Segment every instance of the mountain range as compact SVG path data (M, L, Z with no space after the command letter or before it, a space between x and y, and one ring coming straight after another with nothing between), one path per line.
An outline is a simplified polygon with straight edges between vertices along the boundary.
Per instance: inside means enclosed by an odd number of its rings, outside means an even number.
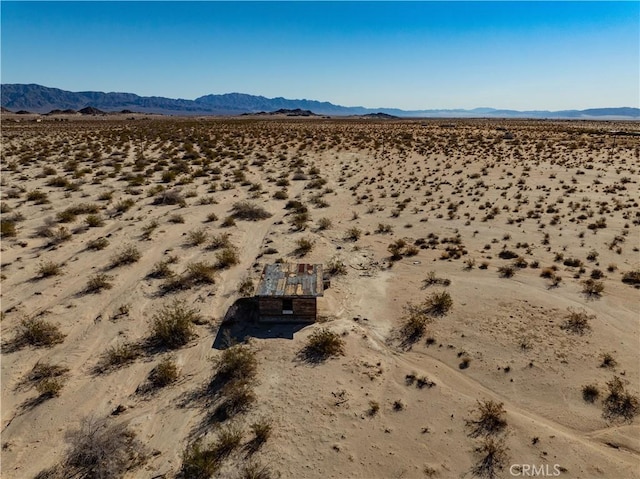
M340 116L382 114L404 117L434 117L447 118L460 117L509 118L626 119L640 119L640 108L626 107L552 111L542 110L524 111L490 108L456 109L406 110L394 108L367 108L359 106L349 107L313 100L293 100L280 97L274 98L239 93L211 94L199 97L194 100L139 96L133 93L99 92L94 91L74 92L32 84L1 84L0 88L1 106L12 111L25 110L30 112L44 114L56 110L77 110L92 108L106 112L129 110L136 112L172 115L237 115L280 110L308 110L316 114Z

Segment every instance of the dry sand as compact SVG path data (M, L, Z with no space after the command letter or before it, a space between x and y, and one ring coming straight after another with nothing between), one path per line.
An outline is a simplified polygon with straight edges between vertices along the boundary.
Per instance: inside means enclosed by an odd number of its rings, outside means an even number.
M511 465L534 465L567 478L634 478L640 473L640 432L637 418L603 417L608 382L621 377L626 391L637 398L640 388L638 288L622 281L624 273L640 270L639 136L613 135L612 130L640 133L640 123L470 120L415 121L252 119L181 119L69 118L64 122L2 114L2 478L28 478L63 461L70 446L66 437L88 415L128 426L147 449L147 460L125 477L175 477L181 470L183 451L200 436L210 442L228 422L243 428L243 445L253 437L248 426L258 418L270 418L274 433L251 459L268 465L274 478L472 478L482 437L472 437L465 421L475 418L479 400L503 403L507 428L494 436L505 440L506 458L496 477L525 476ZM210 421L207 402L189 400L210 381L221 350L212 347L227 311L239 297L238 286L247 276L256 284L263 265L278 260L328 264L333 258L346 264L346 275L335 275L319 304L321 324L252 328L246 342L259 361L252 406L225 421ZM204 316L195 327L197 337L174 351L145 350L139 358L102 372L95 371L109 347L144 343L157 310L178 297ZM228 232L240 263L216 272L215 284L200 284L175 292L162 292L163 280L147 277L156 263L175 255L169 268L180 274L195 260L215 263L217 251L206 249L211 237ZM446 314L431 318L423 335L404 347L398 337L407 306L446 290L454 303ZM309 336L322 327L342 335L345 354L313 364L299 358ZM65 340L50 347L15 344L20 325L28 317L58 325ZM39 361L68 367L57 396L40 396L28 375ZM174 358L180 372L177 382L147 394L136 392L164 357ZM248 199L271 213L269 218L222 227L234 204ZM87 228L84 213L61 224L58 213L81 204L96 205L105 224ZM224 459L216 477L238 477L250 454L238 450ZM288 200L299 200L308 206L310 220L303 230L292 227ZM562 328L569 310L585 312L590 328L582 336ZM134 263L109 268L113 255L132 244L142 255ZM98 273L110 274L112 289L86 294L87 279ZM400 239L417 246L413 253L391 261L388 245ZM179 192L185 204L153 204L160 187ZM593 276L605 287L601 294L585 295L583 282ZM62 265L60 273L40 279L39 269L49 262ZM304 258L293 254L301 237L315 242ZM593 383L601 393L593 403L584 400L582 388ZM407 382L407 374L430 379L436 385L421 388ZM188 233L203 228L207 241L190 246ZM555 286L540 273L553 265L561 281ZM90 250L89 241L106 237L106 249ZM430 272L451 284L424 285ZM601 367L605 352L616 360L612 367ZM516 261L511 278L497 271ZM354 227L361 233L357 240L344 239ZM46 203L38 204L34 190L46 193ZM329 218L331 227L319 230L319 218ZM498 257L503 250L516 253L511 260ZM274 199L274 192L285 190L287 199ZM63 226L71 236L54 236ZM578 259L578 267L563 264Z

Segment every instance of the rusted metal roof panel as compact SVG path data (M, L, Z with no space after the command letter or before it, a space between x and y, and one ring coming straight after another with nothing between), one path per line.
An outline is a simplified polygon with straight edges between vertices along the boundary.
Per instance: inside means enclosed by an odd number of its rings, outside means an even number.
M284 296L307 297L317 297L323 295L323 273L321 264L301 264L278 263L265 266L257 290L256 296Z

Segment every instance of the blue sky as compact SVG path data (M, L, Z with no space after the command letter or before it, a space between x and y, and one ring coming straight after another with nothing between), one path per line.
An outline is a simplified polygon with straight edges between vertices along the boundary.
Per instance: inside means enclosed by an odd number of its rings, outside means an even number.
M74 91L115 91L189 99L211 93L239 92L275 97L315 99L348 106L389 107L411 109L491 107L521 109L578 109L609 106L640 106L640 2L184 2L1 2L1 82L6 83L34 83Z

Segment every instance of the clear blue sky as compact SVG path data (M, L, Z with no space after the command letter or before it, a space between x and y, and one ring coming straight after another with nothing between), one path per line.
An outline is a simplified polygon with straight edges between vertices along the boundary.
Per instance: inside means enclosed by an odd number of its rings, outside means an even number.
M389 107L411 109L491 107L521 109L580 109L593 107L640 106L640 2L282 2L1 2L1 83L34 83L74 91L112 91L190 99L210 93L240 92L275 97L315 99L348 106Z

